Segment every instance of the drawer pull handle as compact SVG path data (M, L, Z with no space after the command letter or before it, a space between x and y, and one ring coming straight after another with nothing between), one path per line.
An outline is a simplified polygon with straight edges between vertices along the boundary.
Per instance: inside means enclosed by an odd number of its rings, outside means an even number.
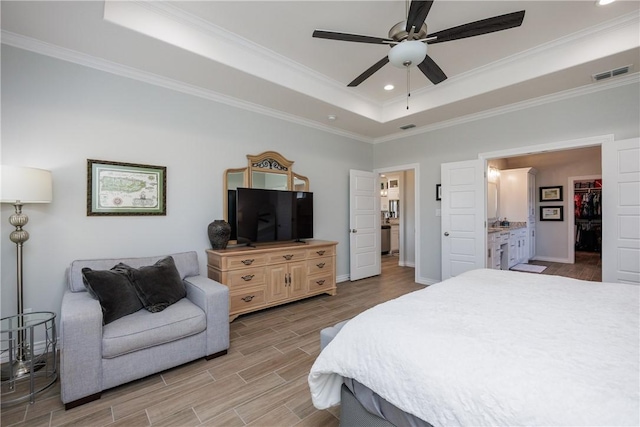
M326 250L320 250L316 252L318 253L317 254L321 256L324 255L325 251Z
M255 275L251 274L250 275L246 275L241 277L244 281L248 281L252 280Z
M242 260L241 263L245 265L251 265L254 261L254 259L245 259L247 260Z
M319 280L315 282L319 285L323 285L325 282L325 280L323 279L321 280Z
M253 300L254 297L255 299L255 295L248 295L250 296L246 296L240 299L243 300L245 302L249 302Z
M321 269L322 268L325 266L325 263L320 263L316 265L318 266L317 267Z
M283 255L283 258L287 259L285 260L290 260L292 259L294 255L290 254L286 255Z

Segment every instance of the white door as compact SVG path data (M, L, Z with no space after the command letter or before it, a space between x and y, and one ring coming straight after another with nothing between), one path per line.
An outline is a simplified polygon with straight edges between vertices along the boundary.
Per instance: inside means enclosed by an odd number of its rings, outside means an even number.
M640 139L636 138L628 140L608 142L602 145L602 174L603 178L602 203L606 207L603 211L602 240L602 280L608 282L619 282L640 285Z
M486 257L486 233L484 225L485 195L484 161L479 159L470 161L441 164L441 216L442 280L455 276L469 270L485 267Z
M378 186L379 176L371 172L354 170L350 170L350 280L353 281L380 274L381 237L379 196Z

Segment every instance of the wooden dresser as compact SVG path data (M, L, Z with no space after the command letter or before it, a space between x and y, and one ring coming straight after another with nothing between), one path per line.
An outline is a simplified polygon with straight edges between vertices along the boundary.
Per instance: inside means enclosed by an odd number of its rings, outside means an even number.
M230 322L242 314L324 293L336 295L336 272L335 259L337 242L316 240L310 240L303 243L288 243L251 247L246 246L221 250L207 250L208 277L228 286L230 291Z

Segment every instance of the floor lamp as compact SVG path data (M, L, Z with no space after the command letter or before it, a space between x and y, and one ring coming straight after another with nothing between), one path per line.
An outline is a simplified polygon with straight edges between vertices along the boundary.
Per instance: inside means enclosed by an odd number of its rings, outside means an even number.
M52 179L50 171L34 168L0 165L0 202L14 204L15 212L9 219L10 224L16 228L10 235L10 240L16 244L17 250L17 301L18 327L22 329L24 320L22 315L24 311L23 292L23 258L22 251L23 245L29 238L29 233L21 227L28 223L28 216L22 212L22 204L37 203L50 203L52 199ZM2 379L20 377L30 372L30 364L26 362L30 359L30 351L25 340L24 330L20 329L17 338L15 363L11 366L3 366L2 373ZM44 365L40 364L39 368Z

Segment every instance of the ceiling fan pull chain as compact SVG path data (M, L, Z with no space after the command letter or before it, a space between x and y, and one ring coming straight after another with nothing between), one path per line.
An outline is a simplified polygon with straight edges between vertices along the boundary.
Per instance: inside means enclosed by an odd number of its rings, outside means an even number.
M409 110L409 106L410 88L410 69L407 65L406 70L407 68L407 102L406 109Z

